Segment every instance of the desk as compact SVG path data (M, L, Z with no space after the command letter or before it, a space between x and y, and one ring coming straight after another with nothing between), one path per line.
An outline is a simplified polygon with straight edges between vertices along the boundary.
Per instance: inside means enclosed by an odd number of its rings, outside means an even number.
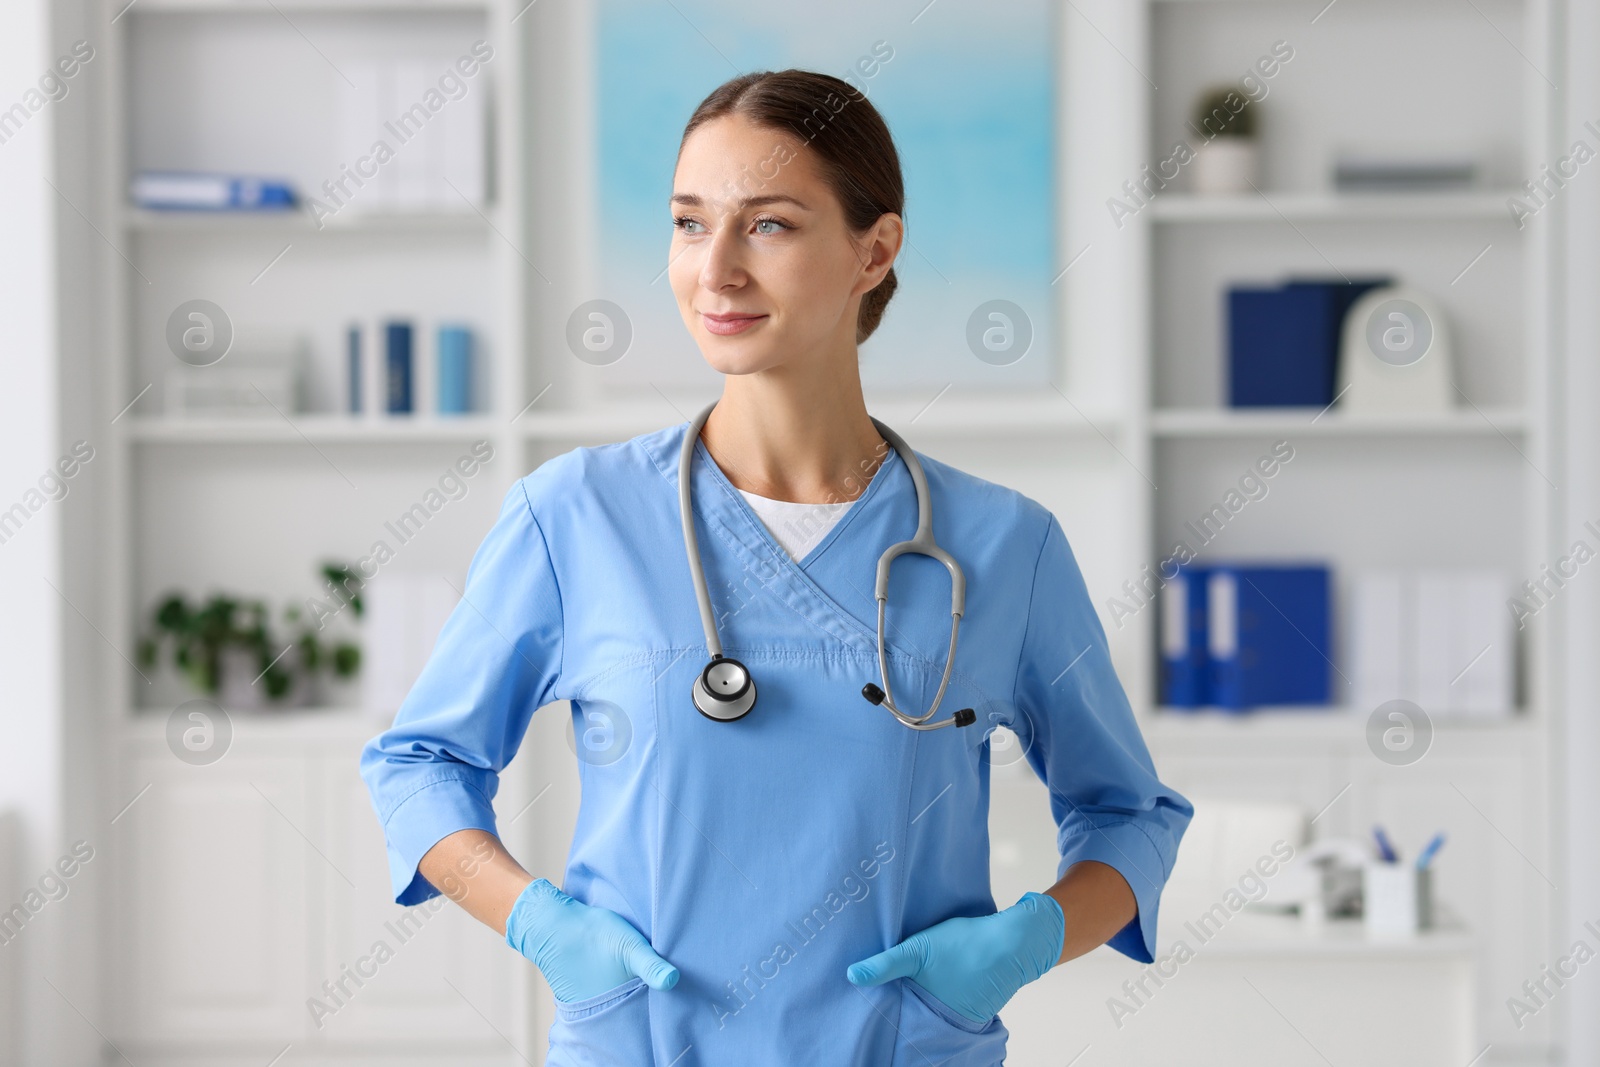
M1371 1067L1465 1067L1480 1051L1474 1028L1473 941L1463 926L1450 925L1404 938L1371 938L1358 920L1328 920L1319 929L1291 916L1241 911L1217 926L1194 932L1190 910L1162 910L1157 970L1102 947L1053 970L1021 991L1001 1013L1011 1033L1009 1064L1093 1067L1324 1065Z

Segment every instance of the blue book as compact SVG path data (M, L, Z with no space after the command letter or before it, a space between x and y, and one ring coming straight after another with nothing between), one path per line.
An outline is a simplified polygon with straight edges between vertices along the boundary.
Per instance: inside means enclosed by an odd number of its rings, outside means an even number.
M471 411L472 359L472 335L470 329L464 326L442 325L437 332L438 386L437 402L439 414L462 414Z
M387 379L386 409L389 414L401 414L413 412L413 363L412 348L413 335L412 326L407 322L390 322L385 325L385 363Z
M1371 288L1392 282L1387 278L1365 278L1358 280L1299 279L1271 288L1235 287L1228 291L1227 323L1229 356L1228 393L1230 406L1326 406L1334 400L1339 348L1345 314L1358 297Z
M1182 567L1161 589L1161 700L1163 705L1178 708L1197 708L1210 703L1209 666L1207 643L1207 568L1190 565Z
M290 210L296 207L297 197L294 187L286 181L211 173L146 171L138 173L131 181L130 196L136 206L156 210Z
M347 409L350 414L358 415L362 412L361 349L361 328L359 324L351 324L347 330Z
M1330 695L1330 571L1324 565L1213 565L1208 578L1207 602L1211 703L1234 711L1264 705L1326 705Z

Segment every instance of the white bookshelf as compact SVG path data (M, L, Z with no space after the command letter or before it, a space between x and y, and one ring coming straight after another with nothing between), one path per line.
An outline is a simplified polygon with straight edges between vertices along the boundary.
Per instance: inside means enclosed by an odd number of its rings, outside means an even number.
M1161 558L1187 518L1272 440L1291 440L1304 467L1285 466L1255 514L1241 513L1200 558L1325 559L1335 571L1335 662L1342 658L1341 615L1348 573L1363 567L1482 566L1520 582L1551 555L1554 512L1548 218L1518 228L1505 201L1551 155L1563 107L1560 94L1541 74L1556 53L1549 4L1537 0L1461 5L1340 0L1334 7L1202 0L1154 0L1119 18L1107 4L1086 12L1129 58L1111 79L1130 98L1116 119L1136 123L1116 180L1098 182L1104 198L1145 163L1165 158L1202 85L1233 80L1276 40L1290 40L1297 54L1271 81L1261 109L1263 172L1259 196L1204 197L1191 193L1182 175L1125 223L1136 247L1122 276L1137 289L1128 312L1148 314L1149 330L1128 331L1143 364L1132 372L1130 421L1146 436L1134 447L1154 485L1139 532L1153 559ZM1555 715L1550 656L1539 631L1516 635L1517 705L1490 716L1434 715L1433 748L1413 767L1384 766L1369 752L1364 730L1371 707L1263 708L1242 714L1155 706L1155 610L1143 611L1126 639L1139 666L1140 714L1164 779L1207 798L1294 799L1319 816L1316 835L1366 836L1372 822L1407 825L1407 804L1447 813L1461 850L1441 876L1441 893L1468 917L1476 968L1475 1051L1492 1044L1482 1063L1542 1062L1552 1041L1548 1017L1519 1031L1506 1020L1503 1002L1555 939L1545 771ZM1332 409L1231 409L1226 406L1223 299L1228 285L1341 274L1388 274L1438 297L1455 332L1457 407L1438 415L1358 415ZM1353 194L1332 191L1331 152L1352 143L1399 144L1421 129L1437 143L1473 144L1487 164L1478 189L1440 194ZM1466 104L1493 94L1496 118L1471 118L1495 127L1497 138L1476 136ZM1430 43L1402 60L1399 40Z
M1305 5L1245 0L1082 0L1060 18L1060 267L1082 257L1061 279L1057 389L1017 395L960 389L869 395L869 408L921 451L1029 494L1060 516L1097 607L1163 552L1192 501L1222 490L1265 442L1288 436L1306 456L1273 487L1285 509L1246 514L1219 552L1314 554L1346 566L1488 563L1523 577L1550 555L1550 377L1549 238L1542 215L1519 232L1505 208L1505 190L1551 155L1560 98L1530 65L1554 53L1548 0L1482 0L1476 5L1341 0L1313 25ZM107 420L154 381L157 386L108 426L110 520L95 538L111 577L105 608L103 761L112 793L132 796L152 768L162 789L185 783L163 745L166 705L145 699L114 648L131 649L153 599L173 583L197 595L214 583L283 601L313 593L312 566L322 556L354 551L472 441L491 441L496 457L418 549L417 563L461 573L513 480L571 447L626 439L688 418L702 398L611 392L563 347L564 318L594 276L587 7L557 11L520 0L137 0L107 0L106 89L94 155L107 163L96 219L110 220L96 268L113 282L93 303L106 322ZM1479 940L1480 1042L1495 1044L1485 1064L1536 1057L1550 1046L1549 1017L1509 1030L1500 1002L1547 957L1549 897L1505 841L1546 860L1547 804L1541 785L1555 703L1550 652L1536 639L1519 648L1521 702L1504 718L1439 720L1435 752L1409 777L1374 765L1362 735L1365 708L1184 714L1158 707L1154 609L1109 632L1115 661L1165 780L1202 795L1297 799L1314 812L1351 786L1318 823L1319 832L1357 834L1406 796L1456 801L1463 835L1452 841L1446 893L1481 878L1456 900ZM368 31L385 42L484 35L493 41L494 197L484 210L336 217L320 229L308 215L183 215L128 207L125 177L139 163L258 170L258 159L143 158L150 100L183 100L188 78L227 94L217 57L239 49L245 67L281 53L296 83L281 98L314 117L339 77L301 34L333 58ZM1356 416L1334 409L1228 410L1222 403L1221 293L1230 281L1329 271L1328 259L1351 273L1389 270L1443 294L1456 331L1461 389L1471 402L1440 416ZM159 406L160 324L171 305L194 296L304 329L323 385L343 368L338 332L348 315L415 311L419 343L436 317L461 315L479 324L487 407L466 417L353 418L323 408L249 422L169 417ZM1276 37L1298 48L1267 97L1269 149L1261 197L1198 198L1176 184L1117 230L1103 206L1146 163L1162 158L1200 83L1235 75ZM1339 195L1320 176L1333 142L1367 130L1400 139L1408 101L1426 122L1465 123L1451 88L1492 100L1476 124L1515 135L1496 147L1489 188L1440 196ZM311 801L349 800L338 771L379 724L359 708L328 707L235 717L241 750ZM525 748L551 750L539 779L561 785L519 829L542 871L559 871L577 791L560 766L562 721L537 715ZM193 1053L179 1024L133 996L120 977L149 970L128 941L107 984L117 1023L106 1032L140 1059ZM498 1021L531 1058L544 1048L548 991L520 968ZM204 1047L265 1063L283 1046L261 1037L304 1017L276 1003ZM294 1008L339 957L327 939L313 959L281 959ZM289 917L316 931L347 921L332 884ZM396 1052L372 1031L319 1051L329 1063ZM1018 773L1014 790L995 793L995 838L1005 840L1008 803L1040 803L1032 776ZM123 849L115 862L155 911L160 874ZM211 138L204 109L166 116L196 144L240 145L238 133ZM315 175L329 115L284 156ZM313 835L376 830L369 813L347 804ZM496 1038L451 1062L517 1063ZM1014 1034L1049 1033L1049 1020L1008 1019ZM302 851L299 872L320 887L321 860ZM106 930L145 920L109 904ZM415 1025L447 1028L460 1020L443 1010ZM533 793L507 780L511 811ZM1051 839L1019 843L1048 862ZM1398 522L1397 537L1373 537L1378 520ZM287 244L293 249L255 282L251 280ZM1451 284L1485 244L1495 250Z
M110 220L100 267L113 282L105 293L108 448L115 502L98 542L110 561L109 645L132 650L156 598L173 587L197 597L219 588L262 597L273 610L316 593L315 564L354 554L475 441L489 441L495 456L412 546L405 564L464 576L467 561L525 460L525 427L513 424L527 373L531 240L525 225L531 72L558 43L539 39L521 3L498 0L275 0L106 0L96 59L108 72L93 156L105 166L98 217ZM366 708L342 705L232 711L233 746L214 767L187 767L166 750L167 713L190 693L165 675L147 687L119 657L108 668L102 758L111 797L150 793L128 812L113 852L122 892L106 903L108 1036L146 1062L204 1055L215 1062L268 1062L287 1042L320 1062L515 1063L542 1042L536 978L464 914L436 920L459 929L397 956L394 973L319 1029L305 1007L321 981L362 952L393 912L379 829L356 773L356 754L384 723ZM479 39L495 48L467 88L488 98L487 201L414 211L342 210L319 226L308 209L268 213L148 211L128 203L127 178L143 168L285 175L307 196L342 162L337 102L350 65L382 53L448 61ZM160 327L173 306L192 297L212 300L227 310L239 335L260 326L294 329L307 356L306 408L253 419L177 417L164 410L162 373L173 363ZM416 415L359 417L339 411L345 322L411 319L416 383L435 372L432 332L444 320L473 326L477 411L459 417L430 414L431 389L415 386ZM225 946L171 932L195 900L173 890L172 878L228 896L276 936ZM210 811L234 828L209 859L185 845L183 828ZM565 846L527 819L507 834L534 861ZM504 798L521 806L528 760L507 772ZM264 858L280 868L252 883ZM439 980L454 975L460 996Z

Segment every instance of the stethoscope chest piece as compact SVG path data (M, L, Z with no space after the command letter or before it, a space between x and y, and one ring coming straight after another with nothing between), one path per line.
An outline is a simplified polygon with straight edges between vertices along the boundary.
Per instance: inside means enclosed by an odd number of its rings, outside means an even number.
M756 688L748 670L740 661L717 654L697 677L693 687L693 701L697 709L708 718L719 721L734 721L746 715L753 707L756 697Z

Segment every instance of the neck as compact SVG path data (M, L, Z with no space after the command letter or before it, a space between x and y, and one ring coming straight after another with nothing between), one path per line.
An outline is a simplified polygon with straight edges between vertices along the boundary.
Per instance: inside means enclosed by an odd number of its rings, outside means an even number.
M862 493L892 447L876 430L867 412L857 372L852 365L849 373L829 372L806 375L789 366L749 374L726 376L723 394L703 428L701 440L735 488L773 499L809 503L828 503L854 500Z

